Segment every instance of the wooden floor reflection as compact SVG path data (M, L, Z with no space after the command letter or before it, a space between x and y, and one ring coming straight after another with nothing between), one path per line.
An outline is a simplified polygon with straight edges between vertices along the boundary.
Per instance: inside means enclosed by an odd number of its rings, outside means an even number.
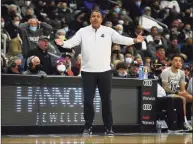
M133 144L192 144L192 134L129 134L125 135L118 135L113 137L97 136L88 137L84 137L77 135L44 135L39 136L35 135L23 136L3 136L1 140L2 144L106 144L116 144L120 143Z

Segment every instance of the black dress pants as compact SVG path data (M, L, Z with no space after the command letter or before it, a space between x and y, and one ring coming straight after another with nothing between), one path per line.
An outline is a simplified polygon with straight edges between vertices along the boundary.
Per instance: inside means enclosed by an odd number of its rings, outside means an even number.
M93 126L92 125L94 117L94 111L93 102L95 94L96 88L98 87L101 100L102 104L102 116L104 124L104 125L107 129L112 127L113 121L112 116L111 97L112 78L112 72L110 69L109 71L97 73L91 72L81 72L83 86L84 98L84 112L85 128L89 128Z
M177 97L160 97L162 98L157 98L156 106L157 112L161 112L161 110L165 109L167 114L168 120L168 127L170 130L174 130L179 128L179 129L183 128L184 118L183 104L183 100L181 98ZM177 125L174 124L174 122L177 122ZM176 109L176 111L173 110Z

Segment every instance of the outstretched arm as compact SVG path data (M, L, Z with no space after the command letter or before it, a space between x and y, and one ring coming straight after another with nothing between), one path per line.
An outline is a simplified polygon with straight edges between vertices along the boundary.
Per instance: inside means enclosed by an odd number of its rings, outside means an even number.
M81 38L81 29L78 31L77 31L75 35L70 39L66 41L63 41L59 39L55 40L56 44L64 48L69 48L70 49L76 46L80 45L82 39Z
M136 43L140 43L144 41L144 36L143 38L142 34L141 32L137 37L138 38L132 39L134 38L126 37L121 35L117 32L114 30L113 29L112 38L112 42L117 44L126 45L132 45Z

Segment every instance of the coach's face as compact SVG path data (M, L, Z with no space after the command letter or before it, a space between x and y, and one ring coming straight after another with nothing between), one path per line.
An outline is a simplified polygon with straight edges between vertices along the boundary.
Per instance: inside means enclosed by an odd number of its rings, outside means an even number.
M102 22L102 17L101 13L97 12L93 12L91 15L90 19L90 23L91 23L93 28L96 29L98 29L100 26Z

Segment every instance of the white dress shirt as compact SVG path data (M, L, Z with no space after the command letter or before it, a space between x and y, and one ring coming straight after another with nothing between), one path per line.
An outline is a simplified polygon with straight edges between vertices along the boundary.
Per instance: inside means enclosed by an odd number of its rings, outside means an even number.
M91 25L86 27L82 28L78 31L76 33L70 40L64 41L62 47L67 48L72 48L76 46L80 45L81 47L82 65L81 70L85 72L103 72L107 71L111 69L110 65L111 61L111 49L112 43L114 43L124 45L130 45L134 44L134 39L132 38L126 37L121 35L113 29L102 25L96 31Z

